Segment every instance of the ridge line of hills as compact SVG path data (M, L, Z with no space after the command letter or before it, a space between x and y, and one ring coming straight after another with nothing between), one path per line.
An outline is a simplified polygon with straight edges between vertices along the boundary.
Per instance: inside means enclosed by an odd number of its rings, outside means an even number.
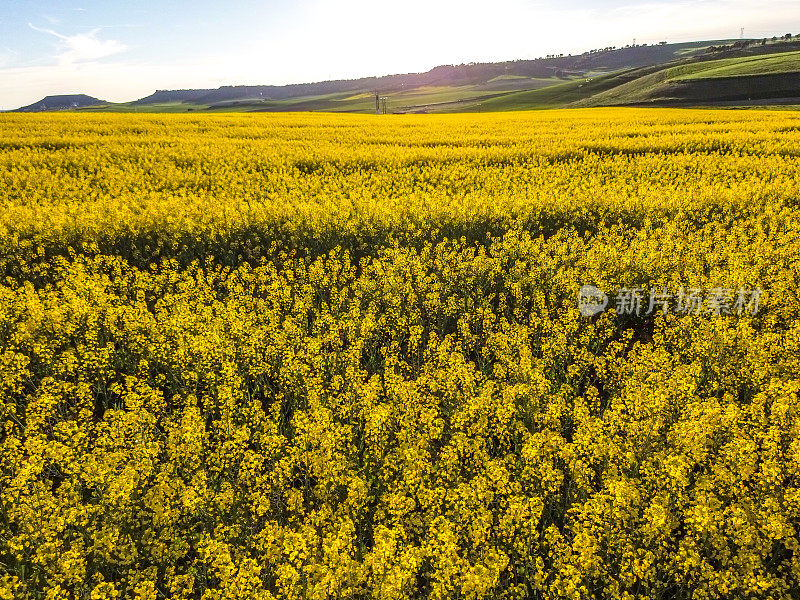
M159 90L146 97L126 103L112 103L82 94L50 96L16 111L23 112L66 110L123 112L254 111L289 111L376 112L376 96L387 99L377 103L377 110L395 113L485 111L556 107L628 105L663 106L800 104L800 36L786 36L757 40L719 40L603 48L576 55L552 55L538 59L439 66L422 73L410 73L283 85L224 86L214 89Z

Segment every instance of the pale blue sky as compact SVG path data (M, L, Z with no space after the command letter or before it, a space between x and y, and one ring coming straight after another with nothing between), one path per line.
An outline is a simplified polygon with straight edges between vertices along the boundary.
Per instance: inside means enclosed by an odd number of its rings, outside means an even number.
M680 41L737 37L741 26L749 38L800 32L800 2L796 0L606 0L595 2L584 0L405 0L401 2L362 0L241 0L221 1L195 0L120 2L92 0L54 1L0 0L0 109L14 108L50 94L85 93L112 101L132 100L163 88L212 87L231 84L277 84L426 70L439 64L529 58L552 53L575 53L591 48L637 42Z

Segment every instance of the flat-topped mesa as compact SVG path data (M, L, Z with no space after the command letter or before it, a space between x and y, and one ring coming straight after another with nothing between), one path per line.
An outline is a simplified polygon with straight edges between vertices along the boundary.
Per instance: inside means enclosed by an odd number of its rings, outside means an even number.
M106 104L106 101L101 100L84 94L73 94L69 95L57 95L47 96L41 100L32 104L17 109L17 112L34 112L60 110L64 110Z

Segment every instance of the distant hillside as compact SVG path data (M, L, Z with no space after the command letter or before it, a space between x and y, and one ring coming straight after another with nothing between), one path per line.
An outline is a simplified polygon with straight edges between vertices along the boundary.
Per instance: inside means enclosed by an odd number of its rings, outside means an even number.
M415 113L514 110L575 106L701 104L732 102L751 103L800 103L800 38L785 37L756 40L719 40L593 49L578 55L554 55L528 60L438 66L426 72L285 85L225 86L215 89L160 90L144 98L126 103L105 103L87 96L52 96L19 111L75 109L119 112L274 111L376 112L376 94L382 99L379 108L392 113Z
M267 103L294 100L313 105L315 100L323 104L317 110L353 110L349 103L333 102L326 105L325 101L345 100L350 95L378 91L381 95L406 93L411 90L430 88L477 86L476 92L483 91L527 89L541 85L530 85L530 80L547 80L551 83L597 71L610 71L663 63L685 54L700 51L709 45L726 43L722 41L630 46L622 48L612 47L588 51L578 55L558 55L529 60L519 60L494 63L474 63L459 65L442 65L423 73L413 73L276 86L271 85L251 86L224 86L214 90L188 90L162 91L130 104L138 105L177 102L190 103L205 108L219 109L242 108L249 105L254 109L280 110L280 106ZM375 110L370 99L363 99L361 110ZM497 85L498 78L504 78L504 85ZM290 101L288 110L296 109ZM258 103L268 104L261 108Z
M212 89L189 89L187 90L159 90L149 96L142 98L131 103L132 104L158 104L176 102L192 102L212 92Z
M665 65L653 72L635 71L630 74L638 77L599 92L574 103L574 106L657 105L698 105L724 103L762 104L771 101L775 103L800 103L800 41L795 51L757 55L746 54L714 60L707 60Z
M17 109L17 112L33 112L63 110L88 107L107 104L106 102L90 96L82 94L76 94L72 95L58 95L48 96L37 102L21 108Z

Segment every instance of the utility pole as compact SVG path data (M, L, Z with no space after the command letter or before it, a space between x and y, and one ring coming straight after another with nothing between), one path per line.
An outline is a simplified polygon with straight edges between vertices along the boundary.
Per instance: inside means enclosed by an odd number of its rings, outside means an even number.
M387 114L387 97L382 97L381 100L382 102L383 114Z
M380 96L378 91L376 89L375 94L375 106L376 114L380 114Z

